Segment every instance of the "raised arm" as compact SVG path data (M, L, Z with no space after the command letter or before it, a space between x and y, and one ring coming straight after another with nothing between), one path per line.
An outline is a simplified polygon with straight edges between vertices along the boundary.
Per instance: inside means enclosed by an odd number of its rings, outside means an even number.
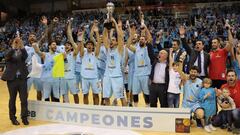
M179 65L177 69L177 71L180 75L182 81L184 82L189 78L188 75L183 72L183 61L185 60L186 56L186 52L184 52L181 54L178 64L179 62Z
M6 61L14 61L13 57L14 53L14 49L19 49L22 53L21 59L24 61L27 59L28 55L24 47L22 39L21 39L18 37L16 37L13 42L12 45L12 49L7 50L5 53L5 57Z
M73 21L69 20L67 26L67 35L68 39L72 45L72 46L74 50L73 53L75 57L78 53L78 50L77 45L74 41L72 35L72 30L71 25L72 27L72 22Z
M48 41L50 42L52 38L51 34L53 33L54 26L55 28L59 20L57 17L53 17L55 18L53 19L51 24L49 25L48 30L47 37L48 35Z
M151 45L152 41L153 41L152 36L149 30L145 24L143 25L146 35L146 39L147 43L150 43Z
M32 46L33 47L35 51L39 56L40 57L44 60L45 60L45 53L40 51L39 47L37 43L33 43Z
M37 41L39 46L42 46L43 42L46 40L48 32L49 29L47 24L48 22L47 18L44 16L41 18L41 22L45 28L44 32L42 33L41 38Z
M118 20L118 24L114 18L112 18L113 23L115 24L115 28L117 32L117 36L118 46L117 47L120 54L122 54L123 50L124 41L123 36L122 24L121 20Z
M135 53L136 49L135 46L132 45L132 40L135 33L135 29L134 28L130 28L129 26L129 37L127 42L127 46L126 47L130 50Z
M172 65L174 61L173 60L173 48L170 48L169 53L169 69L172 69Z
M180 26L179 31L180 36L182 43L183 48L185 49L188 55L192 55L191 54L193 50L194 49L190 47L187 43L185 36L185 31L186 31L184 27L182 26Z
M225 47L225 48L228 52L231 51L231 50L233 46L233 37L231 31L230 26L231 25L227 24L224 26L228 27L228 38L229 42Z
M96 45L96 41L94 37L94 25L96 25L97 21L98 20L94 20L94 23L92 29L91 27L90 36L90 40L94 42L94 45Z
M98 28L97 23L94 23L93 28L92 28L95 34L96 34L97 40L95 52L95 56L98 57L99 55L101 42L100 41L99 29Z
M84 42L82 41L80 41L79 49L80 55L80 57L83 57L84 55Z
M108 49L110 45L109 44L108 34L108 30L105 28L104 27L103 34L103 42L106 49Z
M125 61L124 65L125 69L127 67L129 58L128 55L128 50L125 46L124 50L125 48L125 58L124 63Z

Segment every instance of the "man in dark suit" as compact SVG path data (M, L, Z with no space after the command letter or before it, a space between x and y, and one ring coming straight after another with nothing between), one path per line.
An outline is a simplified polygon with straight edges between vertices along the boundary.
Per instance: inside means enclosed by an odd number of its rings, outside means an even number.
M172 43L173 53L173 57L172 55L174 62L179 62L180 58L180 57L184 51L184 50L180 48L180 41L177 39L173 39Z
M210 61L210 55L202 49L204 49L204 46L203 41L199 40L196 41L195 49L191 48L187 43L185 37L185 29L182 27L180 27L179 31L183 47L186 51L189 56L188 69L195 65L196 66L199 68L199 77L202 79L208 76L208 68Z
M27 119L28 112L27 105L28 105L27 98L27 78L28 72L27 67L25 61L27 59L28 55L24 47L22 40L18 37L14 39L12 46L5 54L6 66L6 68L2 76L2 80L7 81L7 84L10 97L9 102L9 116L11 121L13 125L17 125L21 124L17 121L16 112L16 100L17 92L19 92L19 95L21 103L21 115L22 121L24 125L28 125L29 123Z

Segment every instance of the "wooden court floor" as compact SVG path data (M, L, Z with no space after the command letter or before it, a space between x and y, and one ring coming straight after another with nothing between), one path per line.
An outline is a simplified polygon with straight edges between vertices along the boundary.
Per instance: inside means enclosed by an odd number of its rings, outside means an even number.
M6 83L0 80L0 134L7 131L14 130L20 128L25 128L30 126L34 126L48 124L51 122L40 121L30 120L30 125L26 126L24 126L21 122L21 125L20 126L16 126L12 125L8 117L8 104L9 96L7 88ZM153 132L145 131L147 132L139 131L135 131L143 135L176 135L174 134L184 135L181 133L176 133L158 132ZM192 125L191 128L191 135L203 135L208 134L210 133L206 133L203 129L198 128L194 125ZM232 134L224 130L218 128L217 131L213 131L213 132L209 134L213 135L228 135ZM21 121L20 117L20 102L18 97L17 101L16 106L17 104L17 116L19 121ZM35 100L36 98L36 94L35 90L31 90L29 95L29 99L31 100ZM143 101L141 96L140 99L140 106L143 106ZM80 102L82 105L82 95L80 92ZM71 95L70 97L70 101L73 102L73 99ZM90 104L92 104L91 96L89 99L90 100Z

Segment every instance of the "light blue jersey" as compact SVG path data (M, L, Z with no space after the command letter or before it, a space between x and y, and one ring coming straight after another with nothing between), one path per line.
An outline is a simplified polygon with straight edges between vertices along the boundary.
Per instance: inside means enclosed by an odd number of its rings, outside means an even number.
M41 63L41 59L35 52L34 48L29 46L25 46L25 48L28 54L28 56L25 62L26 62L28 69L29 73L31 72L32 68L32 56L35 55L37 59L37 62L40 63ZM42 83L40 79L41 78L36 78L30 77L32 78L28 78L27 83L27 87L28 91L30 91L32 84L37 91L42 91L43 89Z
M97 59L94 53L95 52L89 53L85 52L83 58L82 56L82 61L81 74L82 78L92 79L94 78L98 78L97 63Z
M82 60L80 56L80 53L78 53L77 57L76 55L75 69L75 73L79 73L80 75L81 70Z
M119 53L117 48L113 48L115 49L109 49L107 52L107 57L106 68L103 80L103 98L109 98L112 96L112 92L115 98L124 98L124 92L123 75L123 69L122 71L123 60L124 60L122 55Z
M128 67L126 61L126 57L128 57L128 53L126 56L126 54L128 50L126 47L124 47L122 63L122 68L123 80L124 84L127 84L128 82L128 76L127 71L128 73Z
M53 78L52 75L52 71L54 64L54 62L53 57L57 55L59 53L56 53L56 52L52 54L49 52L50 53L45 53L45 58L43 68L41 79L43 83L43 98L46 99L50 97L51 92L52 92L54 97L56 98L60 98L60 93L59 89L60 85L60 81L59 78Z
M79 89L80 85L82 81L81 76L81 70L82 60L80 56L80 53L78 53L78 55L76 57L75 69L76 83L76 89L80 90Z
M102 79L101 80L103 79L106 67L106 61L107 59L105 46L103 45L101 45L99 54L98 59L98 79Z
M41 63L41 59L35 52L34 48L33 47L25 46L25 48L27 52L28 56L25 62L26 62L28 68L29 74L31 72L32 68L32 56L35 55L36 55L37 61L39 63Z
M97 61L98 63L97 57L96 57L94 52L88 53L86 50L82 59L82 66L81 70L82 82L82 93L84 94L88 94L91 86L91 88L94 94L98 94L99 93L98 82L98 78Z
M100 50L98 58L98 68L104 70L106 69L106 61L107 59L105 46L102 45L100 48Z
M184 85L183 90L183 96L182 107L185 108L190 108L191 110L191 112L195 112L196 109L200 108L200 104L199 95L202 85L202 80L198 78L197 77L195 82L192 82L192 80L187 80Z
M67 79L75 79L75 66L76 60L74 54L73 56L73 52L72 52L68 54L67 55L67 59L64 63L64 78Z
M140 46L138 43L136 46L136 51L134 55L134 72L132 86L132 94L135 95L136 95L142 92L146 95L149 95L149 88L148 84L149 76L151 71L151 67L150 58L149 58L147 46L145 47L140 47Z
M121 53L120 55L117 48L113 48L115 49L109 49L107 53L107 59L106 68L104 76L115 77L122 77L122 70L123 56L121 56Z
M69 52L71 53L68 53L65 61L64 62L64 79L60 79L60 87L61 95L68 95L68 91L70 90L71 94L75 94L79 93L79 88L76 87L76 82L75 67L76 59L73 53L74 52Z
M56 80L52 77L52 71L54 64L54 62L53 57L57 55L59 53L56 53L56 52L52 54L49 52L47 53L45 53L45 58L44 62L43 69L42 73L41 78L43 81L52 81Z
M133 81L134 69L134 53L128 49L128 59L129 57L128 62L128 90L132 90L133 85Z
M216 94L214 88L202 88L199 94L199 96L201 107L205 108L204 109L204 115L207 119L208 118L216 114ZM210 93L210 94L211 95L206 98L203 97L207 94Z
M147 47L140 47L138 44L136 47L136 50L134 58L134 76L143 76L150 75L151 70L151 66L150 59L148 54L148 50Z

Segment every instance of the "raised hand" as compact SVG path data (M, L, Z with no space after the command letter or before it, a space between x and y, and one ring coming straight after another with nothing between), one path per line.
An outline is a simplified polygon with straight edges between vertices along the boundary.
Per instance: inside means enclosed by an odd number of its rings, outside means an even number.
M122 26L122 22L119 18L118 22L118 26L121 30Z
M55 23L59 22L59 18L58 17L54 17L53 20L54 24Z
M179 31L180 36L181 35L185 35L186 30L185 30L184 26L180 26Z
M34 43L32 43L32 47L34 48L38 46L36 42Z
M20 37L16 37L13 42L12 44L12 48L15 49L20 49L24 48L23 42L21 38Z
M216 95L216 96L220 96L222 93L222 91L220 89L214 88Z
M94 32L98 32L99 30L98 26L96 25L98 25L98 21L96 20L95 19L92 27L92 28Z
M227 22L226 21L225 26L226 28L230 29L231 27L231 25Z
M172 54L173 50L173 48L170 48L169 51L170 54Z
M47 25L48 21L46 16L42 16L41 21L42 24Z

